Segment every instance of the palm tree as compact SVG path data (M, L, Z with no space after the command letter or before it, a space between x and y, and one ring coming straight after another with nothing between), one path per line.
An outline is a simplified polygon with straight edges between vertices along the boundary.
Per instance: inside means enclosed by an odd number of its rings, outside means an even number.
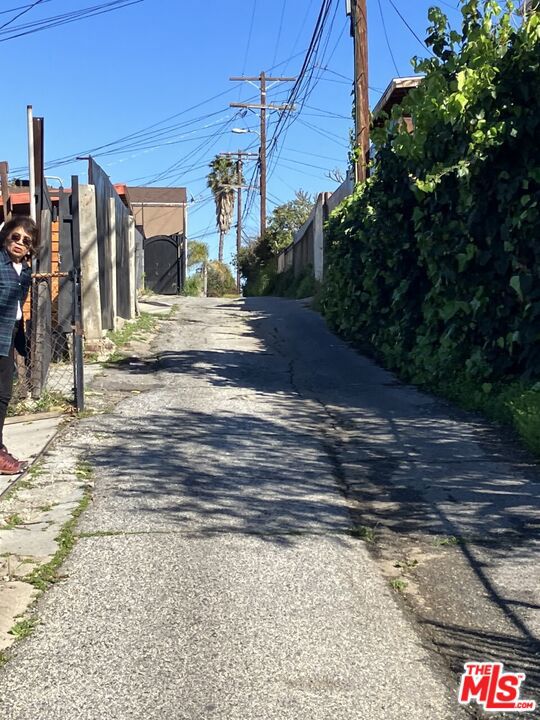
M219 261L223 263L223 255L224 237L231 227L234 210L235 192L241 180L238 176L237 164L228 156L219 156L218 154L210 164L211 170L209 174L207 183L214 196L216 208L216 223L220 235L218 257Z

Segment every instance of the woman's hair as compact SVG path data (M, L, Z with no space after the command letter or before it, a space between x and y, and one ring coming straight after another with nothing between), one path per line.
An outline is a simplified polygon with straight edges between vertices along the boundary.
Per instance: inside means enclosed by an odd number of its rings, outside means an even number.
M39 247L38 230L37 225L31 217L27 216L14 216L12 219L5 223L0 231L0 248L4 249L6 244L6 240L15 229L21 226L31 239L32 243L28 251L29 256L35 255Z

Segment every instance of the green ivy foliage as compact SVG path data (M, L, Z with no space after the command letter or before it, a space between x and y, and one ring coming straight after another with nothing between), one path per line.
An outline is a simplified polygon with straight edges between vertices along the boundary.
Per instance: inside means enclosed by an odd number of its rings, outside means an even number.
M370 178L334 211L327 225L326 270L321 307L331 325L343 335L367 345L388 365L413 382L432 383L464 376L489 392L492 383L505 378L535 379L540 373L540 12L516 25L512 3L474 0L462 3L462 31L453 30L441 10L431 8L428 42L434 57L415 61L415 69L426 77L373 135L376 152ZM416 129L409 135L402 117L412 116Z

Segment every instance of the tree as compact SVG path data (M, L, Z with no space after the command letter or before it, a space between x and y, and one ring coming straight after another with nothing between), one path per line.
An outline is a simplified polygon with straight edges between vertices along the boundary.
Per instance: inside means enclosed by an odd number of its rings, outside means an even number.
M267 226L267 236L266 240L273 254L276 255L293 241L294 235L308 219L314 204L314 199L306 192L302 190L295 191L295 198L291 201L275 207L269 219Z
M219 262L223 262L223 255L224 237L231 227L234 210L235 192L238 186L242 184L242 179L239 175L237 164L230 157L217 155L210 164L211 170L207 179L207 184L213 194L216 207L216 224L219 231L219 247L218 256Z
M188 243L188 258L187 260L188 268L191 268L197 265L200 265L208 260L209 251L206 243L194 240L190 240Z
M208 297L222 297L220 296L231 294L236 292L236 282L230 270L229 266L219 261L212 261L207 264L207 293Z
M264 285L263 289L267 288L271 278L277 273L277 255L293 241L294 235L308 219L315 200L305 191L297 190L294 199L275 208L269 219L266 232L262 237L251 239L247 245L242 248L236 260L242 276L246 281L246 294L255 293L254 288ZM264 274L266 281L261 285L259 281Z

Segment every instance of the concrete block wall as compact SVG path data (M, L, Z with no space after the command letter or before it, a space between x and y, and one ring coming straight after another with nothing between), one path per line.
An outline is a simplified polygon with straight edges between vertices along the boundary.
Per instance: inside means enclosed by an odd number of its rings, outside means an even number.
M295 275L300 274L307 265L312 265L314 277L321 282L324 275L324 224L328 216L354 189L354 182L348 177L334 193L326 192L319 194L308 219L295 235L292 243L278 257L278 273L284 272L293 266Z
M118 287L124 288L123 298L122 317L129 320L135 318L138 313L137 302L137 274L142 275L141 268L137 266L137 234L133 216L127 218L127 233L123 226L119 227L118 208L118 198L107 198L105 211L108 219L106 236L100 238L98 230L97 213L105 209L97 207L96 188L92 185L79 185L79 202L80 224L82 304L82 315L85 338L93 342L101 340L107 329L117 328L119 315L118 298ZM103 325L101 299L104 290L99 286L102 277L110 278L110 291L107 295L112 308L113 322L112 327ZM122 248L124 257L121 263L117 255L119 246Z

